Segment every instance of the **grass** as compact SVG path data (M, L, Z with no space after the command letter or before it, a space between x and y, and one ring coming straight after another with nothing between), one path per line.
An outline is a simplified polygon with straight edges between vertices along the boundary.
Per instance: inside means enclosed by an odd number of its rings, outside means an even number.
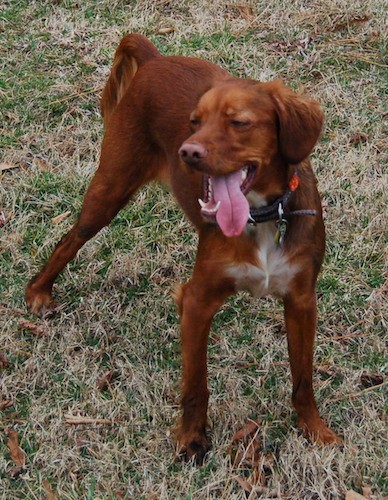
M342 499L350 488L361 493L370 486L372 500L387 496L386 467L385 385L366 390L359 381L362 372L386 376L386 344L385 219L387 184L384 174L384 110L386 37L381 27L385 7L379 0L347 2L343 0L317 1L191 2L187 0L126 2L59 0L55 2L6 0L1 11L0 142L2 162L16 167L0 172L0 208L7 222L0 230L0 349L10 364L0 367L0 400L12 402L0 412L0 499L57 497L62 499L166 498L248 498ZM325 207L328 245L324 268L319 284L319 325L316 349L316 395L323 416L345 439L344 450L310 447L297 433L290 403L290 378L280 304L271 299L257 301L244 294L230 299L214 321L209 349L209 370L213 450L202 469L175 462L171 430L179 414L179 330L175 307L169 293L173 284L188 280L195 253L196 237L169 194L157 186L147 187L107 228L89 242L58 280L54 292L62 310L51 319L37 320L26 312L23 298L25 283L38 270L60 237L69 229L80 208L83 194L97 163L102 133L97 103L120 36L133 30L145 33L164 53L204 57L227 67L234 75L266 80L282 77L293 89L304 87L321 102L326 114L326 128L313 156ZM253 467L238 463L230 452L232 435L250 419L260 420L261 465ZM26 454L26 468L12 477L6 429L18 431L20 445ZM113 425L67 425L67 414L112 420ZM40 337L20 323L23 318L44 329ZM98 383L107 371L115 374L102 390ZM52 218L70 210L71 215L53 226ZM161 34L162 28L173 28L169 34ZM247 483L253 485L252 493L246 493Z

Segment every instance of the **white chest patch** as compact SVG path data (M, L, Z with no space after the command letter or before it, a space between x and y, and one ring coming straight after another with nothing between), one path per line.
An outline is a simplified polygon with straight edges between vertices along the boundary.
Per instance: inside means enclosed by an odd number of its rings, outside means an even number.
M254 240L254 244L257 245L257 264L245 263L233 264L227 268L227 275L235 280L235 285L238 290L245 290L255 297L262 297L268 295L283 296L287 293L289 285L292 279L298 271L298 267L290 263L283 251L282 247L276 244L274 240L276 228L273 222L259 224L256 226L247 226L246 230Z

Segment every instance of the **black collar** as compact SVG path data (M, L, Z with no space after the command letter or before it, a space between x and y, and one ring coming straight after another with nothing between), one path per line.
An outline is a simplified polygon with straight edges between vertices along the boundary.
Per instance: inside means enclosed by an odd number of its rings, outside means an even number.
M288 218L292 216L298 216L309 215L316 216L316 210L307 209L292 211L288 210L289 202L300 183L300 179L297 172L295 172L288 185L286 192L278 198L270 205L258 208L251 208L248 223L254 224L266 222L271 220L275 220L279 222L283 221L287 222Z

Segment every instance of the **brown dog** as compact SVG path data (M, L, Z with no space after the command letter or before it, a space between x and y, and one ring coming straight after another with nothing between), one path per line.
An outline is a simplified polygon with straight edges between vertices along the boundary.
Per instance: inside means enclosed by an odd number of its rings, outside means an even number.
M312 385L313 350L316 322L315 284L324 253L325 238L320 199L308 157L319 136L324 116L315 101L296 94L278 81L268 83L232 78L226 71L211 63L189 57L163 57L146 37L133 34L123 38L116 52L112 71L103 93L101 105L105 126L100 165L87 191L78 221L58 245L44 268L29 284L26 292L27 304L34 313L40 314L52 304L52 286L58 274L84 244L111 220L141 186L155 179L168 182L182 208L199 233L199 245L196 263L191 281L177 290L175 296L180 311L183 360L183 415L178 434L179 449L186 459L193 457L200 463L210 446L206 435L208 398L207 377L207 339L213 317L227 297L242 289L247 290L257 297L272 294L283 299L293 386L292 401L298 415L298 423L307 437L321 444L341 442L340 438L321 421L315 402Z

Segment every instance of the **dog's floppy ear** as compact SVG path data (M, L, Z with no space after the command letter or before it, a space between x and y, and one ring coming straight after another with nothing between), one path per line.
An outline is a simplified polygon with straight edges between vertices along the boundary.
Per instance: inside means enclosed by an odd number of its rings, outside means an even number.
M324 116L317 102L312 99L297 94L287 87L279 80L265 84L269 93L274 103L279 120L279 140L281 152L288 163L295 164L299 163L309 155L318 139L323 125Z

